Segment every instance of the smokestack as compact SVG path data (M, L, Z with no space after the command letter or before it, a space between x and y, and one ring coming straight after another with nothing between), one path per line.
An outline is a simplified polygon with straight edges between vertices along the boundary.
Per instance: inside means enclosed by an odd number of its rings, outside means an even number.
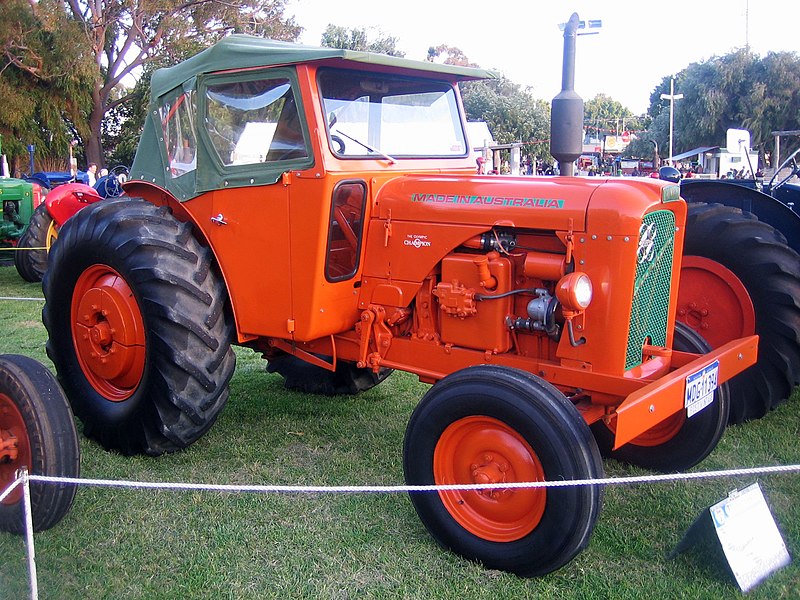
M577 13L573 13L570 18L564 30L564 42L562 76L562 91L552 99L551 118L551 130L550 143L552 156L558 161L560 174L566 176L574 176L574 162L581 156L583 144L583 99L574 91L576 35L579 24L579 18Z

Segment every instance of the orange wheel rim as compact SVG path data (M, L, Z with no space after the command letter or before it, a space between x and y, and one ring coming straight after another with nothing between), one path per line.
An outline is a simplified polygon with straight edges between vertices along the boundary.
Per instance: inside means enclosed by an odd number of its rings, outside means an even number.
M455 421L444 430L434 450L433 465L434 482L438 485L508 483L530 481L544 481L544 470L536 454L524 438L515 430L499 420L484 416L470 416ZM508 542L520 539L533 531L540 521L546 505L546 488L516 489L495 488L484 490L454 491L439 491L441 500L452 517L470 533L487 540L497 542Z
M30 472L32 468L32 454L26 425L23 416L11 398L0 392L0 492L15 480L17 471L24 466ZM18 503L22 498L22 489L18 486L12 493L3 500L3 504L10 505Z
M143 376L145 364L145 331L140 309L131 289L121 275L110 267L103 265L94 265L83 272L76 283L72 298L71 315L71 326L77 358L84 375L95 390L107 399L113 401L124 401L134 393Z
M683 260L680 276L677 319L702 335L712 348L717 348L732 340L755 334L755 313L752 301L745 287L736 275L721 264L707 258L696 256L686 256Z

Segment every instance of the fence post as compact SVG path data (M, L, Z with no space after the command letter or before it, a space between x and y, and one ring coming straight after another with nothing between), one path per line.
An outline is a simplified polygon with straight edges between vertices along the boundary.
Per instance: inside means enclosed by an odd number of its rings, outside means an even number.
M26 467L22 467L18 472L18 477L22 477L23 493L23 510L25 522L25 533L28 564L31 600L38 600L38 588L35 557L35 551L33 535L32 510L31 506L30 487L28 472Z

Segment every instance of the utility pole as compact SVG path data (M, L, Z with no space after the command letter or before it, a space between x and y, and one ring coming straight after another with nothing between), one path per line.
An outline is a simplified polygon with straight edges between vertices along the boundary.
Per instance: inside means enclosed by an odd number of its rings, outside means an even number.
M669 132L669 157L668 161L670 166L673 166L673 133L674 111L674 101L679 100L683 98L683 94L674 94L674 77L673 75L670 82L670 94L661 94L660 98L670 100L670 109Z

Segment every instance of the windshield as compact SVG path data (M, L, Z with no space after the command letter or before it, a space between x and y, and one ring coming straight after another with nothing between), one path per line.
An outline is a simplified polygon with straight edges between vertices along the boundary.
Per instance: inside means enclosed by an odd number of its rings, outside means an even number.
M394 77L389 75L332 69L320 71L319 83L332 151L339 157L367 157L389 159L423 157L464 157L468 151L454 87L446 82Z

